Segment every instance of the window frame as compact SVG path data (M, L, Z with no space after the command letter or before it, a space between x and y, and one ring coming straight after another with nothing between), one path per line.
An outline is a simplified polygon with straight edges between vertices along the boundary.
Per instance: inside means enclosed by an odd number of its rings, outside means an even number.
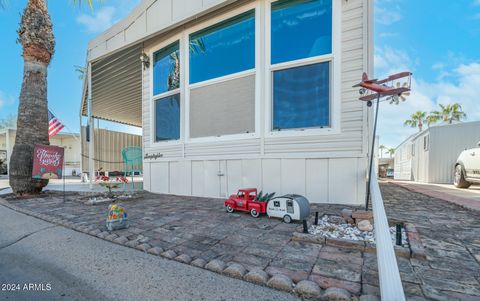
M184 58L184 51L182 48L182 44L183 34L175 34L151 48L148 55L151 65L148 69L149 75L149 82L150 86L149 90L150 96L149 107L150 113L150 147L165 145L175 145L182 144L184 140L184 102L184 81L185 77ZM154 70L153 66L155 53L176 42L179 42L180 64L180 84L179 88L158 94L154 94ZM179 94L180 98L180 109L179 128L180 134L179 139L165 140L156 141L156 101L176 94Z
M285 137L340 134L341 128L340 122L341 118L341 22L341 1L332 0L332 53L275 64L271 64L271 4L280 0L266 0L265 17L265 36L266 38L264 55L266 68L265 75L265 98L266 102L265 109L265 114L264 133L266 137ZM329 127L295 128L279 130L273 130L273 107L274 103L273 96L274 85L273 80L273 72L298 67L325 62L329 62L330 66L330 114Z
M185 143L198 143L224 141L228 141L257 138L260 136L260 100L261 86L260 65L262 64L261 55L261 25L260 1L256 1L242 6L229 12L205 21L184 31L184 38L180 48L184 49L183 53L184 87L184 91L185 102L184 111L185 118L188 122L185 126L184 132L185 138ZM190 35L208 27L213 26L221 22L251 10L254 10L255 28L255 57L254 68L192 84L190 84L190 53L189 49ZM197 88L204 87L218 83L245 77L255 75L255 131L250 133L244 133L216 136L211 136L192 138L190 136L190 90Z

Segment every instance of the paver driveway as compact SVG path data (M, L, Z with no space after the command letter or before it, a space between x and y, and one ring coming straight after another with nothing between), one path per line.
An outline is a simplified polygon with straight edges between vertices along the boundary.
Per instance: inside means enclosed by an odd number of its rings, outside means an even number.
M307 278L316 282L323 288L334 287L344 288L356 295L365 294L379 294L376 255L358 251L293 241L292 234L300 224L285 224L280 220L264 217L255 219L244 213L226 214L222 200L214 199L140 193L137 199L124 202L128 210L131 225L129 229L116 231L110 238L123 237L133 246L139 243L146 243L152 247L160 247L165 250L173 250L177 254L186 254L193 258L213 259L240 263L248 269L259 266L271 275L278 273L286 274L296 282ZM382 184L382 189L389 217L413 223L419 232L429 258L427 261L398 257L398 262L406 294L410 300L480 300L480 218L480 213L467 210L450 203L412 192L392 184ZM63 202L59 194L52 193L49 198L16 200L10 199L11 203L26 209L67 220L75 227L88 226L98 232L104 231L105 205L90 206L74 201ZM324 205L313 205L312 211L337 214L346 206Z

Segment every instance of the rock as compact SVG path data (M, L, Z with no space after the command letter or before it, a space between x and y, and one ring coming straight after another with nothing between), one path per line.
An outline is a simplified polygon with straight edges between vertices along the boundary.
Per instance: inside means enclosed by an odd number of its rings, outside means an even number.
M126 241L125 246L126 246L134 248L138 245L139 245L139 242L135 240L132 240L127 242Z
M202 268L206 265L206 261L205 260L201 258L198 258L194 260L191 263L191 265L201 268Z
M182 254L178 256L174 259L176 260L183 263L189 264L192 260L192 259L189 255L185 254Z
M96 236L99 238L103 239L110 234L109 232L105 231L98 233Z
M95 236L101 232L101 230L99 229L93 229L95 230L91 230L89 233L90 235L94 235Z
M326 289L326 290L322 298L323 300L334 301L350 301L351 295L347 290L340 288L332 288L334 287Z
M152 248L147 250L148 253L155 255L157 255L157 256L161 254L164 250L160 247L154 247Z
M147 252L147 250L148 250L152 247L149 244L145 243L141 244L136 246L137 249L142 251Z
M369 220L362 220L361 222L357 223L357 226L359 230L364 231L369 231L369 232L373 230L373 227Z
M223 273L231 277L242 279L246 272L246 270L244 266L240 264L236 263L231 263L223 272Z
M111 234L106 236L105 239L110 241L114 241L118 236L118 235L113 233Z
M255 268L257 269L253 269L247 273L244 277L245 280L251 282L262 285L264 285L266 284L268 279L268 275L266 272L259 268Z
M223 261L214 259L215 260L212 260L207 264L205 266L206 269L219 273L220 273L224 270L226 266L224 262Z
M342 217L346 220L347 220L353 217L352 216L353 211L349 209L342 209L341 212Z
M128 240L125 236L121 236L117 238L112 241L119 244L123 244L121 245L125 244Z
M372 211L358 210L357 210L352 213L352 217L355 219L366 220L372 220L373 218L373 213Z
M161 254L162 256L167 258L172 259L176 257L177 257L177 255L175 251L172 250L168 250L166 251Z
M337 224L337 225L341 224L345 224L346 222L346 221L343 217L337 216L329 216L328 221L329 222L333 224Z
M312 281L307 280L303 280L299 282L298 282L294 290L297 294L304 298L311 299L319 299L321 295L321 290L318 284Z
M360 296L360 297L359 301L380 301L380 298L378 296L372 295L364 295Z
M282 274L275 274L267 283L267 285L273 288L286 291L291 291L293 286L293 284L292 279Z

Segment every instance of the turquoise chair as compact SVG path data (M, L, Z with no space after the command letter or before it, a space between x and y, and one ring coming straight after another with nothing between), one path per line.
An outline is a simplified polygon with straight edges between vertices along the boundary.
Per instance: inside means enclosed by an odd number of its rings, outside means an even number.
M124 175L126 178L129 172L131 176L132 192L134 189L134 176L135 172L142 173L142 167L143 161L142 148L137 146L125 147L127 148L122 149L122 156L124 163ZM124 183L124 192L126 189L126 183Z

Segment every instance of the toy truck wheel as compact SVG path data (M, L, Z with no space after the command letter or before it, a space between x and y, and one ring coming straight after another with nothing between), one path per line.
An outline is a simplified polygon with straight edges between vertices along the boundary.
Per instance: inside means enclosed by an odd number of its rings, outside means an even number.
M226 210L229 214L230 213L234 212L234 209L230 206L232 205L228 205L226 206Z
M291 223L292 219L290 215L286 215L283 217L283 221L286 223Z
M256 218L259 217L260 214L259 213L256 209L252 208L250 212L251 216Z

